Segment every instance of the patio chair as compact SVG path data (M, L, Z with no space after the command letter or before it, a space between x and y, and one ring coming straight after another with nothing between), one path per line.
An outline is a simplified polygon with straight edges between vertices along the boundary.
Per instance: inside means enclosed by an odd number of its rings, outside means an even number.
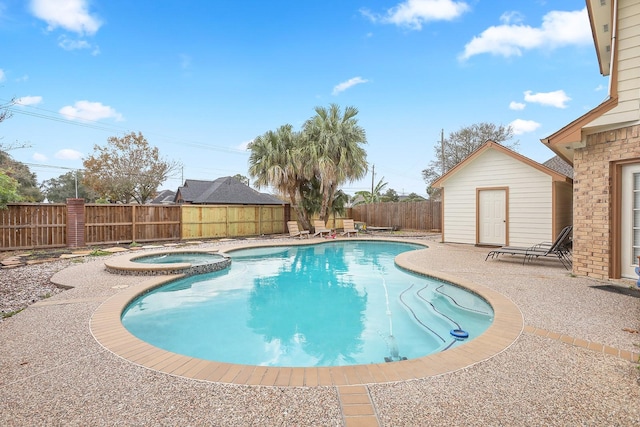
M289 221L288 220L287 225L289 231L290 237L309 238L309 231L307 230L301 230L299 229L297 221Z
M571 247L572 232L573 226L566 226L558 235L554 242L542 242L530 247L522 247L506 246L492 250L486 256L485 261L490 257L497 258L502 254L506 254L514 256L524 256L523 265L527 260L531 261L534 258L551 256L557 257L562 264L566 269L570 269L572 262L570 245Z
M354 236L358 236L358 231L355 227L353 219L344 219L343 222L343 231L341 235L349 237L353 234Z
M326 229L326 224L321 220L314 220L314 232L313 237L318 236L322 237L326 234L327 236L331 234L332 230L327 228Z

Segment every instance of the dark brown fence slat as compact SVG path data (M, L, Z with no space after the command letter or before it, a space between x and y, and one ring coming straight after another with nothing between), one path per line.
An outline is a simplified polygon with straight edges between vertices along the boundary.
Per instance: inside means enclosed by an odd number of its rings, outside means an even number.
M88 245L141 242L180 240L180 206L150 205L122 205L100 204L86 204L85 209L85 240Z
M0 250L35 249L53 247L66 247L66 205L62 204L21 203L8 205L6 209L0 209Z
M368 226L381 227L397 227L401 229L421 230L430 231L437 231L441 230L441 202L437 201L424 201L420 202L391 202L367 204L362 204L351 208L351 215L355 221L365 222Z

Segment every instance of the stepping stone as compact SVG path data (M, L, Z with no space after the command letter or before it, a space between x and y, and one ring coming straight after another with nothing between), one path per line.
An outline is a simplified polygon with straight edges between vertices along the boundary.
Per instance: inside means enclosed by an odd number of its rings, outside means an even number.
M80 250L78 251L73 251L72 254L75 255L88 255L93 251L87 250ZM63 255L65 255L64 253ZM61 256L62 258L62 255Z
M22 261L21 260L16 258L17 257L10 257L12 258L7 258L1 261L0 262L3 266L13 266L22 265Z
M58 259L56 258L46 258L42 259L30 260L26 261L27 266L28 265L32 265L45 263L55 261Z
M102 251L111 253L115 253L124 252L128 251L128 249L120 247L112 247L110 248L102 249Z
M60 259L67 259L83 257L84 257L90 254L86 253L86 254L83 253L74 253L70 254L62 254L60 255Z
M144 249L156 249L161 248L164 246L158 245L145 245L141 247Z

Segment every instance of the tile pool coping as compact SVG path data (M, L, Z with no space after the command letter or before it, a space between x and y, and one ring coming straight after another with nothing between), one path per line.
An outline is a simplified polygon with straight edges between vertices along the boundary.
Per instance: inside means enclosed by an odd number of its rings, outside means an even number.
M122 290L101 304L90 319L90 331L99 344L114 354L134 364L166 374L198 380L241 385L306 387L325 386L345 386L404 381L440 375L462 369L488 359L502 352L515 342L524 329L523 315L517 306L505 296L484 286L446 274L428 270L412 260L415 251L409 251L396 256L396 265L416 273L436 278L465 288L484 298L494 309L494 321L482 335L449 350L413 359L388 363L327 367L273 367L235 364L205 360L174 353L158 348L134 336L122 325L121 314L133 299L157 287L185 276L178 273L147 278L141 276L142 282ZM257 242L247 242L226 246L223 253L246 248L317 244L331 243L325 240L313 239L309 241ZM426 241L386 238L367 238L357 237L358 241L396 241L404 243L415 243L426 247L420 251L429 250Z

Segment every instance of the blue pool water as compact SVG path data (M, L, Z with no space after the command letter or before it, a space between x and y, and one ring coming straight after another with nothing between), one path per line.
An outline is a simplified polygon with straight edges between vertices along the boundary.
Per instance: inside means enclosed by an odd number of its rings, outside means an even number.
M203 359L250 365L305 367L364 364L415 358L447 349L460 343L450 333L454 328L467 331L471 340L481 334L493 321L493 311L487 302L464 289L433 279L410 273L395 266L394 259L399 253L424 248L418 245L392 242L337 241L314 245L247 249L231 252L232 263L230 269L181 279L144 295L133 301L121 316L124 326L137 337L165 350Z

